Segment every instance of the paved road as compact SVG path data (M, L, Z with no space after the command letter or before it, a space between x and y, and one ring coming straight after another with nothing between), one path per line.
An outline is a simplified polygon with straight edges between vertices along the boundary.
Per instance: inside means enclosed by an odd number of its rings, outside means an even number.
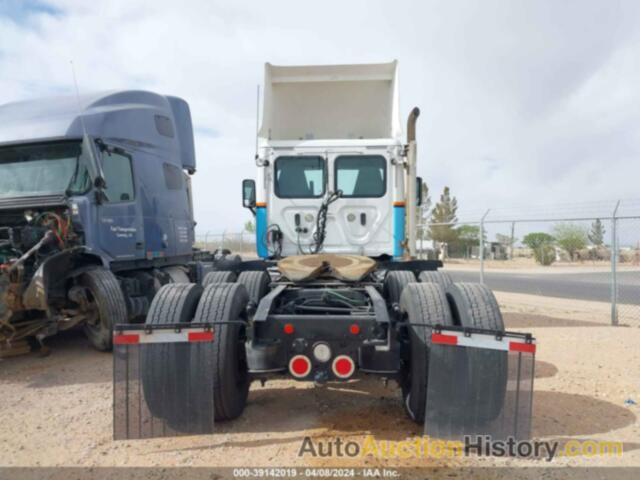
M527 274L492 272L485 271L485 281L493 290L565 298L608 302L611 298L611 274L606 272L599 273L535 274ZM640 305L640 272L618 272L618 298L620 303ZM480 273L476 272L448 271L455 281L478 281Z

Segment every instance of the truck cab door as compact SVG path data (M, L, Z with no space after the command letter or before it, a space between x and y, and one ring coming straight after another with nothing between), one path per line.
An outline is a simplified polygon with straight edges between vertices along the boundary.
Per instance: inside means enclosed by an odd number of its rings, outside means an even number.
M98 218L98 236L100 248L111 257L112 261L127 260L133 260L144 256L144 232L141 225L141 216L136 199L136 192L132 161L132 156L122 149L107 146L102 150L101 160L106 186L100 194L101 198L97 206Z
M342 191L342 196L330 206L327 224L327 239L325 243L325 250L371 256L385 254L392 254L393 249L391 184L388 160L384 155L360 154L332 154L330 182L332 191Z
M327 185L327 168L325 158L314 153L299 155L283 155L276 158L272 171L272 191L269 199L267 224L279 228L283 235L282 256L310 253L312 246L317 214L326 193ZM272 245L266 244L270 255L274 253Z

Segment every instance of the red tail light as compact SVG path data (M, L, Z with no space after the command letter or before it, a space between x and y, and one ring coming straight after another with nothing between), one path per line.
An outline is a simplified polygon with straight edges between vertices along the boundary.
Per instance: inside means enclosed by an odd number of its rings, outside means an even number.
M289 369L291 374L296 378L302 378L307 377L311 370L311 362L309 358L303 355L297 355L292 357L289 363Z
M359 325L355 324L352 324L350 327L350 333L354 335L358 335L360 333L360 329Z
M295 330L294 326L292 324L288 323L284 325L283 329L284 333L289 334L293 334Z
M332 364L332 369L335 376L339 378L344 379L348 378L352 376L355 370L355 365L351 357L344 355L338 355L334 360Z

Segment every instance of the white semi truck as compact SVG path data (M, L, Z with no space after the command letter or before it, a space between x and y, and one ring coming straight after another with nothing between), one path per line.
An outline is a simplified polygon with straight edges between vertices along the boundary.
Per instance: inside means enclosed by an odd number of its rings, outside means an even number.
M243 180L243 205L256 215L257 260L220 263L200 284L166 285L154 297L144 328L122 325L115 329L115 438L145 437L181 433L212 433L214 422L235 419L246 407L250 383L285 377L317 384L352 381L366 374L396 381L407 415L439 434L492 431L501 435L527 436L529 431L534 343L530 335L505 332L502 316L492 292L482 284L454 283L436 261L415 259L415 223L421 180L416 178L416 151L415 130L419 109L409 112L405 141L399 119L397 62L387 64L289 67L266 65L263 120L258 139L257 180Z

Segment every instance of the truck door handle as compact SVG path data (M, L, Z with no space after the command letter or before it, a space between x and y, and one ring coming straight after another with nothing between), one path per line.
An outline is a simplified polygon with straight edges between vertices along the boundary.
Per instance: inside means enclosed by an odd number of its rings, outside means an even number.
M141 242L136 242L135 247L137 249L142 249L143 247L143 243Z
M296 227L300 227L301 217L299 213L296 213L294 217L295 225Z
M362 226L365 226L366 224L366 213L361 213L360 218L360 222Z

